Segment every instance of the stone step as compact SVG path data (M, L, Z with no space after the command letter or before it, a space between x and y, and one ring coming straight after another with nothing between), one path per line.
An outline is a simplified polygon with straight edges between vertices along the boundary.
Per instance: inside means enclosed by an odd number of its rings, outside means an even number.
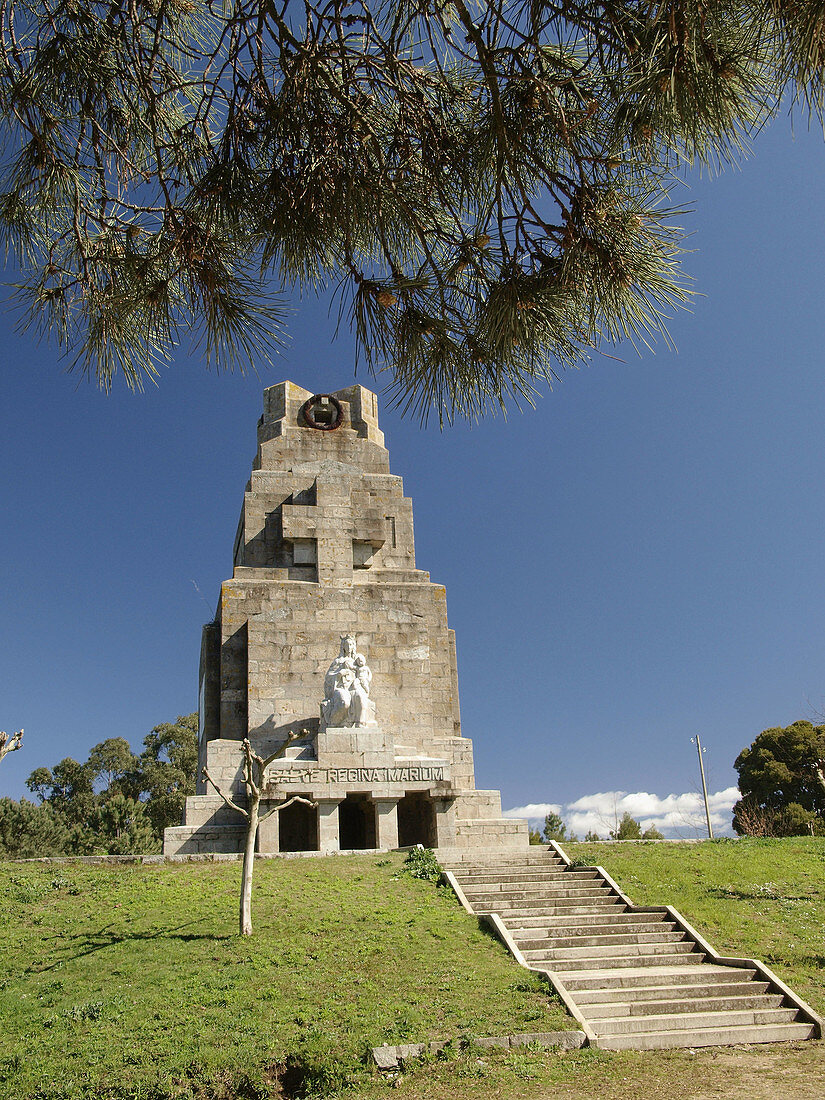
M575 934L581 931L588 935L590 930L602 927L624 931L625 929L642 931L661 928L676 928L675 924L666 913L641 914L621 911L612 912L602 907L591 911L584 907L574 907L587 910L583 913L571 912L569 909L560 914L534 915L523 917L509 917L507 923L511 931L522 929L545 929L549 932L558 931L561 935Z
M465 895L476 912L490 912L507 913L511 918L523 916L533 917L542 916L547 917L576 915L581 916L602 914L608 923L611 911L624 912L626 908L622 902L613 895L605 894L575 894L557 898L538 897L534 898L510 898L505 895L486 895L482 898L474 898L470 895Z
M551 931L544 935L538 935L532 930L520 930L512 933L521 950L548 949L558 949L570 947L591 948L638 944L671 944L685 941L686 934L681 930L666 929L659 931L626 932L622 929L594 934L559 935Z
M595 869L571 871L540 865L503 868L498 865L463 870L457 876L468 902L477 913L497 913L506 924L526 964L553 972L596 1034L596 1045L610 1049L647 1049L806 1039L816 1035L816 1025L800 1022L798 1010L766 981L756 978L755 968L738 968L707 962L705 953L666 910L635 913Z
M576 990L576 1002L588 1016L597 1009L612 1007L625 1002L624 998L631 997L634 1005L645 1002L664 1003L669 998L677 998L685 1002L703 999L737 998L764 995L771 988L767 981L716 982L698 981L693 985L692 979L699 976L688 970L684 976L692 980L654 986L632 986Z
M783 996L779 994L762 994L750 992L750 983L742 987L741 994L722 996L682 997L679 987L660 987L660 995L669 997L662 999L618 1002L614 1000L600 1004L588 1003L585 1015L590 1020L642 1016L688 1014L700 1012L722 1012L752 1009L775 1009L783 1007ZM583 1004L577 997L577 1003L581 1008Z
M541 899L519 900L511 904L504 898L498 899L490 903L481 903L474 899L472 903L473 909L478 913L498 912L502 915L507 914L508 919L529 916L544 916L552 918L557 915L606 915L612 912L623 913L627 908L624 902L613 894L585 899L575 897L556 899L552 902Z
M597 898L614 896L606 885L597 884L592 886L565 885L550 889L546 886L537 887L532 889L521 889L495 890L486 885L478 887L471 886L461 887L468 900L481 903L493 901L505 901L511 904L517 901L540 901L551 903L568 898Z
M790 1023L757 1026L751 1025L703 1029L675 1029L671 1031L599 1036L595 1044L602 1049L617 1050L628 1049L637 1050L699 1047L798 1041L816 1038L816 1027L811 1023Z
M531 870L544 867L550 869L556 868L566 870L568 866L557 856L546 853L527 856L515 853L511 855L504 855L494 860L481 860L475 857L462 860L451 858L443 858L439 860L441 866L457 875L465 873L483 873L494 872L500 869L506 870L519 869Z
M678 956L679 962L671 965L664 963L656 967L654 958L647 967L635 960L633 966L617 970L592 967L588 972L581 967L582 973L571 974L563 982L571 992L576 992L578 1001L579 991L591 991L628 990L636 987L647 988L677 984L684 989L689 985L714 984L718 981L727 984L748 984L756 975L755 969L725 967L717 964L701 962L691 967L684 967L684 961L693 962L693 957Z
M545 967L559 974L563 984L567 985L564 975L573 971L585 970L590 972L594 970L594 961L598 961L602 968L619 969L665 966L690 966L704 961L704 953L695 951L688 953L668 953L660 952L648 955L631 954L595 960L591 957L558 959L547 957L546 953L540 951L522 952L527 961L537 964L539 968Z
M797 1022L797 1010L789 1008L732 1010L721 1012L689 1012L674 1014L651 1015L636 1017L605 1018L594 1021L593 1026L597 1035L628 1035L643 1032L686 1030L700 1031L709 1028L723 1029L728 1027L781 1025Z
M468 886L488 884L503 889L510 885L541 883L548 882L553 884L564 881L576 881L597 879L603 881L602 876L595 870L570 871L561 867L553 869L523 870L504 872L499 869L485 873L475 873L469 874L465 872L455 873L463 890Z
M546 947L534 950L530 949L522 952L526 959L540 954L546 960L551 959L559 963L575 960L582 960L604 964L616 957L657 957L664 954L689 954L694 952L695 945L692 940L682 938L668 940L662 943L634 942L593 946L572 946Z
M589 942L591 937L622 935L658 935L680 931L674 921L642 922L622 922L594 916L581 923L557 923L546 918L532 925L523 925L508 921L508 925L514 937L520 941L520 937L550 939L557 941L569 939L578 942Z
M530 876L518 882L503 882L496 880L488 882L470 882L459 878L459 883L466 894L471 890L474 894L493 893L511 893L515 895L523 893L533 895L544 892L554 895L558 893L562 895L568 890L612 890L602 878L587 875L581 876L567 872L541 880Z

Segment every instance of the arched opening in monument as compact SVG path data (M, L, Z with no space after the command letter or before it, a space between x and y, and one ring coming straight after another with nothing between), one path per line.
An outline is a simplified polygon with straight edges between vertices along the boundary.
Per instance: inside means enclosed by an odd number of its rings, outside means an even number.
M278 848L280 852L317 851L319 847L318 838L318 812L317 807L308 806L302 803L293 803L278 814Z
M398 827L398 842L400 847L412 846L418 844L431 848L437 846L437 836L434 807L428 796L422 792L408 792L398 803L397 811Z
M339 824L339 846L340 850L361 849L377 848L376 808L366 795L349 794L338 806Z

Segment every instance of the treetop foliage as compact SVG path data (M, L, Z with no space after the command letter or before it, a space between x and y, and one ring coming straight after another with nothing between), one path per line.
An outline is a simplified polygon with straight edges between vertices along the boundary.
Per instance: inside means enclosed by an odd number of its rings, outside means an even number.
M18 802L6 797L0 797L0 857L14 859L30 858L64 854L69 848L71 841L70 832L62 816L47 804L38 805L24 798Z
M825 725L815 726L807 720L800 720L785 728L771 728L760 733L749 747L742 750L734 764L739 776L740 799L734 806L733 826L736 832L745 835L796 835L811 832L825 832Z
M33 770L25 784L39 802L38 806L23 799L18 803L6 798L0 806L0 854L16 858L30 855L152 852L159 849L165 827L180 822L186 796L194 792L198 749L197 742L198 715L194 713L155 727L144 740L144 752L135 755L124 737L109 738L93 747L83 764L67 756L51 769L41 766Z
M568 833L568 829L561 816L555 812L551 812L545 816L543 829L541 835L541 841L546 843L552 840L559 842L569 841L574 842L579 838L573 833Z
M344 322L353 328L358 353L372 370L389 372L390 392L405 410L474 416L534 390L602 344L665 335L665 315L688 295L678 267L681 235L667 200L676 169L693 159L717 164L736 155L774 110L789 84L814 110L821 108L825 9L813 0L327 0L0 0L0 240L24 271L17 293L29 324L55 338L79 368L108 388L119 371L132 387L152 376L188 333L217 366L250 363L269 355L281 339L285 295L334 285Z
M614 840L660 840L664 838L660 831L652 824L646 830L642 830L641 823L626 811L614 829L609 832L610 838Z

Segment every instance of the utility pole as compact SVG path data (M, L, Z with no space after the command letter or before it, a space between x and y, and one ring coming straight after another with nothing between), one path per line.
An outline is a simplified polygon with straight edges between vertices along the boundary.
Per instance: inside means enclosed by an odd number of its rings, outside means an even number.
M713 834L710 815L706 782L704 769L702 755L706 750L702 748L698 734L695 738L691 738L691 743L696 743L698 756L705 809L707 826L709 839L713 839Z

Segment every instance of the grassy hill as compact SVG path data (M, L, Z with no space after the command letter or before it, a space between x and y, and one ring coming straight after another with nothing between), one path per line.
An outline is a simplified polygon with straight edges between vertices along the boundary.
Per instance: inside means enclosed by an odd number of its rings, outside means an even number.
M0 864L0 906L4 964L0 978L0 1100L224 1100L308 1095L384 1097L390 1084L371 1069L363 1056L371 1045L574 1027L547 992L459 907L449 891L403 874L401 856L261 861L256 867L254 910L256 932L250 940L236 936L239 864L209 863L164 865ZM569 855L604 865L636 902L674 904L719 948L764 959L820 1012L824 1012L825 840L783 840L684 844L570 845ZM402 1081L407 1098L590 1098L680 1096L774 1097L780 1079L784 1095L820 1097L825 1064L822 1042L743 1052L734 1066L731 1052L576 1053L457 1051L410 1069ZM724 1065L726 1076L717 1093L709 1084ZM704 1092L689 1091L701 1079Z
M254 936L246 939L236 935L239 863L205 863L156 865L0 864L0 918L3 930L3 973L0 982L0 1092L2 1099L73 1100L78 1097L147 1098L219 1096L221 1081L248 1097L267 1094L279 1077L327 1092L365 1073L361 1059L370 1045L519 1031L542 1031L574 1026L540 982L512 963L504 948L467 917L450 891L401 873L401 856L261 861L256 865L253 902Z

